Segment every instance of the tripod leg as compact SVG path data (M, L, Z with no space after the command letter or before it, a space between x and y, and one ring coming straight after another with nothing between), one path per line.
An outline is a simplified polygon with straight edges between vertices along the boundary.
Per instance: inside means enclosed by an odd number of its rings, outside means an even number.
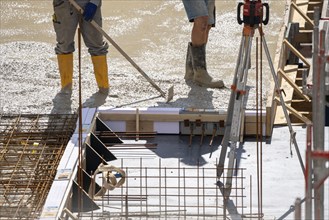
M232 120L232 124L230 137L231 143L231 147L229 155L228 169L227 172L224 195L225 197L229 197L231 192L233 173L235 168L236 160L236 146L240 139L240 134L242 122L242 117L244 113L245 93L239 93L235 92L236 96L234 101L235 103L233 111ZM249 67L251 50L252 41L252 37L250 36L246 40L247 44L243 60L243 64L238 72L238 80L237 89L240 91L244 91L246 86Z
M267 46L265 37L263 35L262 37L262 42L267 58L268 62L270 66L271 71L275 85L275 89L278 93L280 100L281 105L288 125L291 138L292 141L296 150L300 165L302 169L304 176L305 174L305 169L303 161L299 151L299 148L296 141L295 134L295 133L292 127L291 123L286 106L284 100L280 91L280 88L278 80L274 70L273 64L271 60L270 54Z
M221 152L219 161L217 165L217 177L220 178L223 172L224 168L225 160L227 151L227 147L228 147L231 129L233 112L235 97L235 93L232 89L231 93L229 103L226 120L224 135L221 145ZM239 51L239 53L236 65L233 81L233 85L237 85L237 77L240 65L243 58L244 51L245 45L245 36L242 36Z

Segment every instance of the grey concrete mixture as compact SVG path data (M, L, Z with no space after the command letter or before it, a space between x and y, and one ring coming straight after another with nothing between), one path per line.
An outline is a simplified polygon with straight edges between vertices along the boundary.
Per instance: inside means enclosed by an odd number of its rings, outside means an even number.
M236 1L217 1L217 27L211 30L207 51L208 70L214 78L223 79L227 88L219 90L202 88L196 85L187 85L184 80L185 60L187 43L190 39L190 34L192 26L187 20L183 5L180 0L169 1L160 0L158 1L103 1L103 15L104 23L103 28L165 93L174 84L174 98L169 104L160 95L127 60L111 46L108 53L109 76L111 87L109 96L105 97L98 94L90 57L83 43L81 51L82 55L82 102L85 107L105 106L114 107L149 107L149 106L215 109L226 109L237 58L242 28L236 21ZM4 113L68 113L78 110L78 54L77 49L74 55L75 64L74 79L74 90L71 98L56 93L60 90L60 81L54 49L55 45L55 35L52 24L52 18L53 10L51 1L22 1L6 0L1 2L1 31L0 46L1 56L0 65L1 79L0 110ZM285 0L279 1L270 1L271 12L269 25L264 28L267 41L271 51L272 61L275 55L278 35L283 25L286 11ZM248 84L251 88L247 105L250 109L255 108L255 67L251 68L248 79ZM263 102L264 107L269 91L269 82L271 77L264 53ZM255 51L254 47L252 56L254 59Z

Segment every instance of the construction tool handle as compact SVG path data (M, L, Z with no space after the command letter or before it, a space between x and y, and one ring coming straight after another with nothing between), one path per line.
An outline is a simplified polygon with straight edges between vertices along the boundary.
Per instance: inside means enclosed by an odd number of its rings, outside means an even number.
M247 5L246 3L240 2L237 7L237 20L240 25L243 23L246 23L252 26L255 24L264 23L262 24L267 25L269 21L269 7L268 3L258 4L259 3L253 4L251 5L249 1ZM263 14L258 14L258 12L256 14L255 10L257 11L262 11L262 13L265 7L265 18L262 20L261 21ZM241 18L241 8L244 7L243 12L243 18Z
M93 19L90 23L100 32L101 32L106 39L123 55L126 59L128 61L136 68L151 85L161 93L161 96L165 97L166 96L165 92L162 91L149 77L131 58L121 49L121 47L105 32Z
M162 97L166 97L166 93L165 92L161 90L161 88L156 85L142 69L121 49L121 47L104 31L93 19L90 23L116 48L127 60L128 61L140 72L143 76L155 89L159 91ZM69 1L82 15L84 12L84 10L73 0L69 0Z
M242 25L241 24L243 23L243 19L241 19L241 7L244 6L244 3L240 2L238 5L237 10L237 18L238 24Z
M269 21L269 7L268 3L264 3L262 4L264 8L265 7L266 10L265 19L261 22L265 25L267 25Z

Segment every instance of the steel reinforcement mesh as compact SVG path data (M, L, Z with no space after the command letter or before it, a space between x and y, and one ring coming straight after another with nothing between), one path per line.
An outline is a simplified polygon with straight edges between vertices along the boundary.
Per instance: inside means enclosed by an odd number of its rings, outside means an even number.
M73 114L66 114L64 115L1 115L0 126L0 219L37 219L39 216L55 176L57 168L66 146L72 135L76 126L77 115Z
M240 218L248 212L247 208L244 203L245 193L244 182L246 181L243 168L238 169L239 176L233 176L235 184L232 187L232 191L229 200L225 202L222 195L224 188L221 184L226 178L217 179L216 174L216 167L211 168L184 166L178 159L176 164L169 164L160 159L151 160L143 158L135 160L136 164L129 158L130 167L124 166L127 161L123 159L120 160L121 165L127 177L123 186L107 192L104 196L96 198L94 200L100 209L89 212L82 212L78 214L81 219L207 219L211 220L220 219L226 219L230 213L226 210L230 209L233 212L239 213ZM100 186L104 185L104 179L99 175L97 179Z

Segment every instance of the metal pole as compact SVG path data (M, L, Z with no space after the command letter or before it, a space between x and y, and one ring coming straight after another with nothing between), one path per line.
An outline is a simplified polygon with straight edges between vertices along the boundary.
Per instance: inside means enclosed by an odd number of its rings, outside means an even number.
M259 85L258 82L259 68L258 64L259 60L258 55L259 51L258 44L258 37L256 37L256 145L257 163L256 161L257 167L256 171L257 179L257 189L258 213L261 213L261 209L260 195L260 165L259 158L260 160L259 149L259 123L258 118L259 120L258 108L258 104L259 100L258 99L259 95L258 86ZM261 45L260 46L261 48Z
M313 102L312 100L313 124L314 124L313 141L314 150L324 150L324 124L325 120L324 91L324 33L319 34L319 29L320 11L319 7L315 7L314 12L313 51L313 89L312 94ZM318 219L323 219L324 215L324 187L322 186L316 191L314 204L315 218ZM324 163L319 160L314 160L314 171L321 169L324 167ZM318 173L314 172L314 182L317 182L320 178Z
M84 211L83 210L83 190L82 192L83 186L83 182L82 163L82 152L83 154L82 147L82 91L81 93L82 88L81 69L81 35L80 28L78 28L78 49L79 77L79 131L78 135L79 139L78 144L79 142L79 146L78 173L78 217L80 217L80 212Z
M307 138L306 143L307 141L306 152L306 162L305 181L305 199L306 197L305 204L305 219L311 220L312 218L312 162L311 158L312 144L312 125L308 125L307 128Z
M301 199L299 198L297 198L295 202L295 214L294 218L295 217L294 219L297 220L301 220Z
M223 172L225 163L225 159L227 155L227 148L229 144L232 123L233 111L234 105L235 93L231 92L229 103L226 120L225 123L225 127L224 136L221 145L221 151L220 156L217 167L217 177L220 178ZM245 36L242 36L239 51L239 53L236 65L234 77L232 86L237 84L237 76L239 69L239 63L240 65L242 58L243 60L243 51L245 47Z
M304 175L305 175L305 167L299 150L296 139L296 134L292 127L288 112L283 98L281 93L279 83L274 68L267 45L266 40L264 35L263 38L263 42L262 40L263 45L269 64L273 78L275 85L275 90L278 92L280 100L281 105L286 119L289 130L291 136L291 140L294 145L299 161L301 167Z
M232 123L230 135L231 144L230 145L229 159L228 163L227 176L225 186L225 191L224 196L228 198L231 192L233 172L235 171L234 167L236 160L236 149L238 142L239 144L243 112L244 102L245 102L244 97L244 93L239 95L236 91L232 91L236 97L233 110L232 119ZM248 66L250 62L250 54L252 45L253 33L245 38L246 42L246 45L244 49L242 65L239 65L239 69L237 77L238 77L238 83L235 88L240 91L245 91L247 79L248 71Z

